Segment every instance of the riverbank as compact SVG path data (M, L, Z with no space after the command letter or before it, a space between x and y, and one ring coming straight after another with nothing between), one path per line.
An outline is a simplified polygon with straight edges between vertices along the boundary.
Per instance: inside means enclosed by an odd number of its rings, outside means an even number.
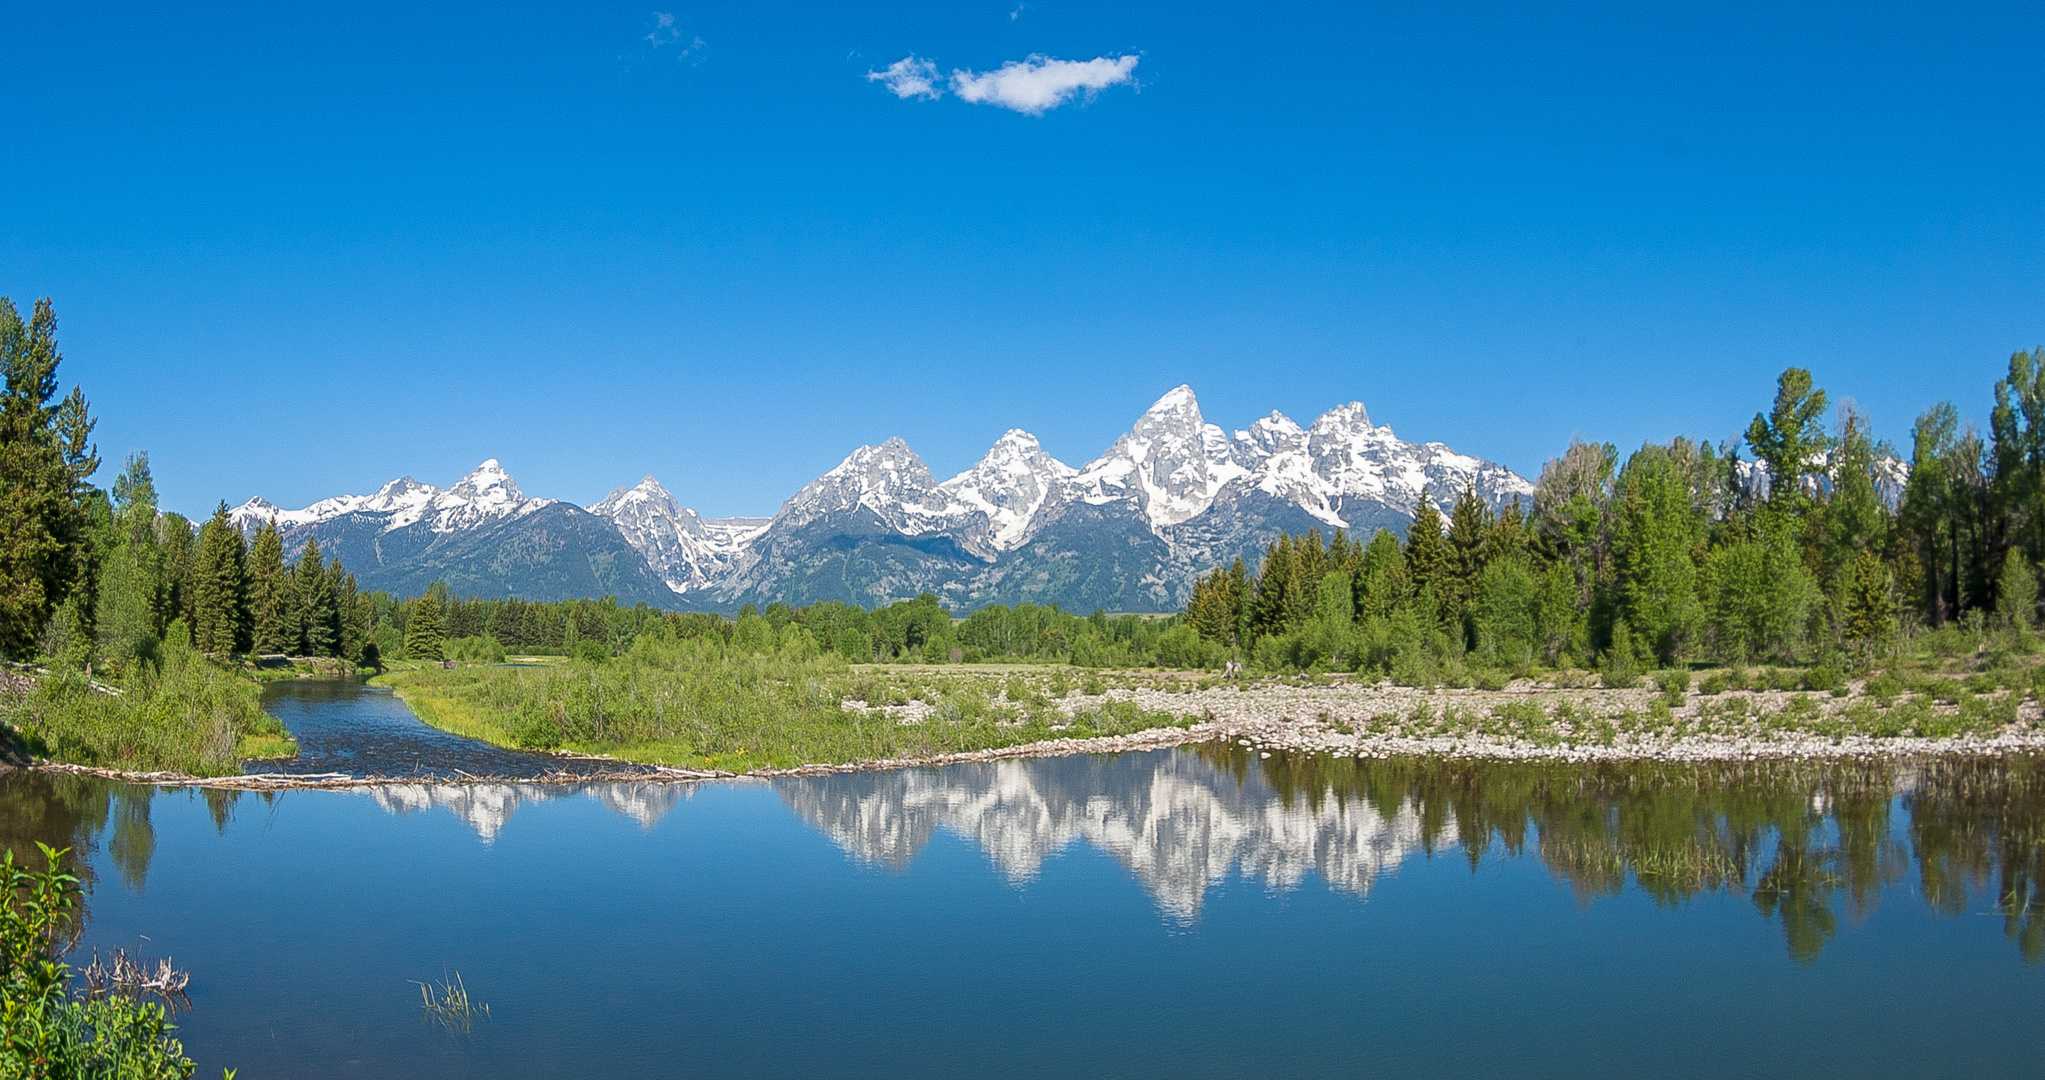
M1572 761L1732 761L2000 754L2045 751L2045 711L2014 678L2007 686L1953 679L1919 682L1915 691L1877 680L1849 682L1831 691L1573 687L1523 679L1498 690L1405 687L1325 679L1230 682L1149 672L958 672L917 672L936 679L912 694L907 685L868 686L876 701L843 698L840 711L909 731L951 724L946 703L966 694L1036 713L1027 721L994 726L1005 738L984 746L788 763L746 763L717 771L768 776L885 769L1076 753L1106 753L1217 741L1234 742L1259 749L1373 758L1412 756ZM512 746L513 732L460 702L399 683L397 691L429 725ZM584 747L589 756L652 762L679 749L673 741L620 748ZM1106 714L1155 721L1123 731L1099 732L1089 719ZM1039 737L1020 738L1028 722ZM1771 686L1765 671L1754 682Z

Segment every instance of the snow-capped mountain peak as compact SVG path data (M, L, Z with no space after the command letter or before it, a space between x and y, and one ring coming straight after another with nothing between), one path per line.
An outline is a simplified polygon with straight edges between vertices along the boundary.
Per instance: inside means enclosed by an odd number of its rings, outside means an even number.
M950 498L938 489L927 466L900 437L891 437L881 444L860 447L785 503L776 520L798 525L837 512L864 507L904 535L920 535L940 526L951 510Z
M763 531L771 519L745 519L705 520L693 509L681 506L674 496L651 475L632 487L613 490L605 499L586 508L589 513L610 520L627 542L647 559L649 566L678 594L700 589L728 572L746 551L746 546Z
M449 491L450 495L479 506L501 507L525 501L515 481L503 468L496 458L486 460L455 484Z
M1205 512L1223 486L1249 472L1232 454L1225 432L1204 422L1191 388L1181 385L1162 397L1099 459L1081 468L1071 484L1078 499L1097 506L1124 500L1136 502L1154 529L1179 524Z
M282 529L322 524L349 514L382 515L381 531L388 532L426 521L431 531L445 533L471 528L491 520L524 513L556 502L550 499L526 499L496 459L490 459L461 479L453 488L443 490L405 476L387 483L371 495L345 495L322 500L299 510L281 510L266 500L255 497L229 513L232 521L246 533L266 521L275 521Z
M1079 472L1045 452L1034 435L1018 428L1006 432L976 465L938 486L954 502L956 509L985 516L990 546L997 551L1011 550L1027 538L1031 523L1047 502L1058 495L1062 486Z

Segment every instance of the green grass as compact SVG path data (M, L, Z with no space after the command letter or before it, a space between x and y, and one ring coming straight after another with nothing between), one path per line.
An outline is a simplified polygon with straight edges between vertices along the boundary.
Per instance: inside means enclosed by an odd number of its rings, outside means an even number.
M34 756L47 760L128 771L177 771L202 777L238 773L243 756L286 756L297 751L280 722L260 711L258 684L213 663L182 644L166 643L159 668L143 667L129 675L119 695L97 692L81 676L59 672L42 677L33 692L6 705L0 714Z
M298 755L298 743L288 735L265 733L254 733L240 736L234 756L243 760L260 760L287 759Z
M625 760L735 771L930 756L1018 745L1050 738L1111 735L1190 722L1166 712L1148 712L1124 700L1091 701L1070 718L1056 705L1074 689L1065 671L1006 664L997 669L851 667L832 655L732 655L716 642L641 640L627 655L600 662L581 661L527 668L469 667L388 672L372 681L392 687L426 724L505 747L603 754ZM1109 687L1105 675L1086 675L1081 688L1099 694ZM871 711L847 710L846 700L869 702ZM921 720L903 723L904 709L921 714Z

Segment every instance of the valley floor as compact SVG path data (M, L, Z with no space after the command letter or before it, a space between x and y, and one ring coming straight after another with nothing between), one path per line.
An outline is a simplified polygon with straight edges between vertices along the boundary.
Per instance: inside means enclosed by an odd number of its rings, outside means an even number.
M861 686L874 701L847 697L843 711L885 721L903 733L949 727L944 745L873 755L846 754L835 760L778 759L772 746L755 747L751 760L676 758L674 742L574 747L579 753L767 776L892 768L1032 756L1112 752L1225 740L1261 749L1368 757L1417 755L1570 761L1631 760L1702 761L2010 753L2045 750L2045 713L2022 686L1968 688L1961 680L1934 680L1907 692L1858 680L1830 693L1770 689L1668 692L1656 688L1611 689L1522 680L1497 690L1402 687L1325 678L1233 681L1169 672L1081 673L1071 669L1019 668L977 671L970 666L913 670L865 669ZM507 730L450 701L410 691L400 682L399 691L429 725L510 746ZM1017 709L1020 719L995 724L956 725L954 701L967 694ZM1101 718L1112 714L1124 722L1106 731Z

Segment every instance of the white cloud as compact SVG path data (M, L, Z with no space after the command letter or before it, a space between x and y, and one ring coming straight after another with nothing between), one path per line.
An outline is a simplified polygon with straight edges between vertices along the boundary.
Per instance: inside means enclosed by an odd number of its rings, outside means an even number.
M675 17L672 13L654 12L655 25L646 38L655 49L679 39L680 33Z
M678 26L675 15L656 11L653 15L655 21L652 30L645 38L653 50L681 41L684 32ZM706 42L699 36L691 35L689 42L681 47L676 54L677 59L687 61L693 66L702 63Z
M950 76L950 89L957 97L970 103L989 104L1037 116L1083 93L1089 98L1105 88L1133 81L1133 72L1140 58L1131 54L1112 59L1101 57L1085 61L1060 60L1034 54L1023 61L1011 61L996 70L984 73L956 70Z
M912 55L896 62L883 70L871 70L866 73L867 81L881 81L891 93L902 99L918 98L935 99L943 94L937 82L938 74L935 65Z

